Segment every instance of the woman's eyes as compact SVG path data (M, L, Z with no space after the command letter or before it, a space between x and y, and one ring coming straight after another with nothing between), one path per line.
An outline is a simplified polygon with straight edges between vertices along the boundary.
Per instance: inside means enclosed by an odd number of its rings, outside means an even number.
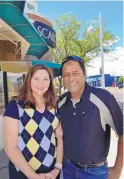
M43 79L47 81L48 80L50 79Z
M49 81L49 79L47 78L45 78L40 81ZM41 80L39 78L36 77L33 79L37 80Z

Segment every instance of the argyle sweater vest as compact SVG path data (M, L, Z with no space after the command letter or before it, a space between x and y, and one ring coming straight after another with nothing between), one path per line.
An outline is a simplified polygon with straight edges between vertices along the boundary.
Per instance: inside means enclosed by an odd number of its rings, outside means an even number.
M24 109L17 103L20 118L19 123L19 131L18 142L18 146L27 162L32 167L34 171L39 170L44 168L42 167L50 167L56 159L56 149L55 130L59 124L59 121L55 114L55 109L50 109L52 110L45 109L44 113L41 113L34 109ZM16 166L17 171L19 171L17 167Z

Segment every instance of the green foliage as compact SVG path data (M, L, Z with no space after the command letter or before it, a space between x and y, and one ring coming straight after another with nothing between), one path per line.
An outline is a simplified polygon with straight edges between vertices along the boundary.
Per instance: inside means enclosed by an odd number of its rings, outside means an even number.
M119 83L124 83L124 76L120 76L118 80Z
M77 55L83 58L86 63L86 66L92 60L94 56L98 55L100 51L100 47L99 30L99 25L96 26L95 31L94 31L91 33L87 33L87 29L82 21L77 20L75 16L73 16L69 13L67 13L58 18L55 22L56 23L57 41L57 47L55 50L55 57L54 55L55 62L60 63L63 58L69 55ZM103 27L103 43L106 44L110 41L114 40L115 38L115 36L108 31L105 31ZM107 48L103 51L108 52L109 49Z

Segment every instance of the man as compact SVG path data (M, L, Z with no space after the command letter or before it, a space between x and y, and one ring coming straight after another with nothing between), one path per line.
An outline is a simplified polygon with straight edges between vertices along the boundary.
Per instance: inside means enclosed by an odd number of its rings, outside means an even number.
M113 95L106 90L89 86L86 82L86 73L85 66L83 61L80 57L76 56L69 56L64 58L62 62L61 71L63 79L64 85L68 91L61 96L58 101L57 106L58 104L57 110L59 117L60 117L63 129L64 154L63 173L63 179L68 179L119 179L122 170L123 162L123 120L123 115ZM107 156L109 151L110 141L110 128L112 128L116 133L119 136L118 141L117 155L115 163L113 167L108 168L107 163Z

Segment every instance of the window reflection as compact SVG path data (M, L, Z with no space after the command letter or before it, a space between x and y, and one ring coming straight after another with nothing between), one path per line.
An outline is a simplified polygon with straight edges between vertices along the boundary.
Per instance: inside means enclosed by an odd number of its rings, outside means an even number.
M18 91L22 85L23 83L23 74L8 73L7 72L8 82L8 91L9 101L13 95L14 97L18 92Z

